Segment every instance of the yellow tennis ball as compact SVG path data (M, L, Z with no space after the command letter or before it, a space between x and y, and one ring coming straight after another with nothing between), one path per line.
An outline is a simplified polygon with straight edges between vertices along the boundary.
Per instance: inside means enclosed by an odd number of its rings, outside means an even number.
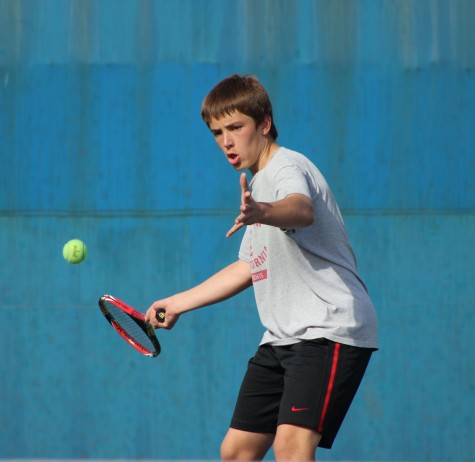
M82 262L86 258L87 254L87 248L85 244L81 240L77 239L72 239L65 244L63 248L63 255L64 259L70 263L74 264L78 264Z

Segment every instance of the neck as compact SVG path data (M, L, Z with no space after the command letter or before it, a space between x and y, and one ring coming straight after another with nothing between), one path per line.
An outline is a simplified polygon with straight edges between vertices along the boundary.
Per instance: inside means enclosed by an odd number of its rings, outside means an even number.
M267 138L265 141L264 145L259 156L259 159L255 167L256 168L251 169L251 174L254 175L265 167L272 157L272 156L279 147L275 140Z

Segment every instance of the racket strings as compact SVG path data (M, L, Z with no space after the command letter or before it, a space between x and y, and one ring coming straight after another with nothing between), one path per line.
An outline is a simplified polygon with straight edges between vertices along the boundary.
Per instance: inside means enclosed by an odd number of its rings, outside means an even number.
M140 321L136 320L114 305L110 303L107 303L107 307L110 314L113 319L120 327L123 333L135 343L137 343L151 352L155 351L155 346L145 331L146 327L145 323L141 325Z

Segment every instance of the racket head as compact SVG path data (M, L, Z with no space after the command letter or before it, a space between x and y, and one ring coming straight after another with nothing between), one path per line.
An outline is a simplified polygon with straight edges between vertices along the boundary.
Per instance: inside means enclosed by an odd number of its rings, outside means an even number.
M155 357L159 355L161 351L160 344L150 323L145 322L145 317L143 313L139 312L114 296L106 294L101 297L98 302L101 312L114 329L128 344L147 357Z

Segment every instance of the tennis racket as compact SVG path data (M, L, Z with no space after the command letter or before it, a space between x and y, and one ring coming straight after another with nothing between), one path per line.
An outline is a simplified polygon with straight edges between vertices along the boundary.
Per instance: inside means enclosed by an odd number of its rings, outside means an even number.
M103 295L99 300L99 306L102 313L117 333L133 347L141 353L149 357L155 357L160 353L161 349L159 342L150 323L144 321L146 315L137 311L119 299L111 295ZM157 312L157 320L163 322L165 319L165 310L160 308Z

